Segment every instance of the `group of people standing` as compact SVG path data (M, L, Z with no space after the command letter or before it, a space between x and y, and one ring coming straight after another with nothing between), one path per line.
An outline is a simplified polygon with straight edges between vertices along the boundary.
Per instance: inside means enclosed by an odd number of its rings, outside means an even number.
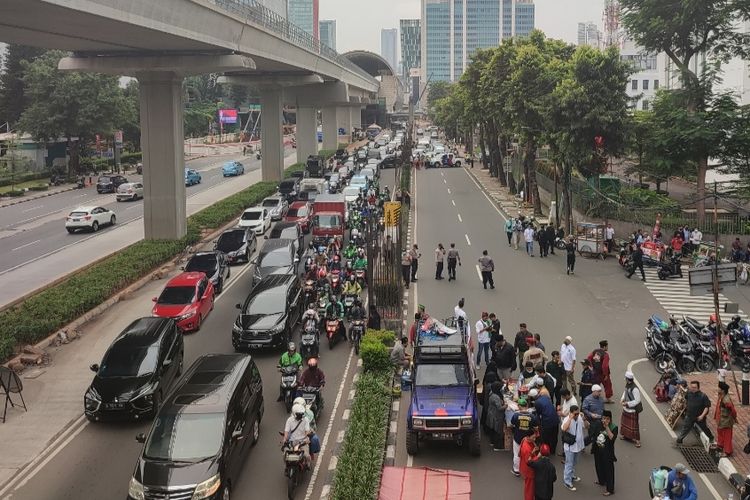
M505 231L509 247L518 250L520 242L524 242L526 252L530 257L534 257L534 241L539 244L539 256L543 258L554 255L557 241L564 241L566 256L566 274L574 274L577 247L576 246L575 239L572 235L565 239L565 232L561 226L556 231L553 225L543 223L538 230L535 226L533 220L527 218L519 212L517 216L508 218L505 223Z

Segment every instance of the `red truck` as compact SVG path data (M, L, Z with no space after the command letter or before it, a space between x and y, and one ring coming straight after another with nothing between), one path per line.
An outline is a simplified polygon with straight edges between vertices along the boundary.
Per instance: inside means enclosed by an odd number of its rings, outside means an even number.
M343 244L346 222L345 224L346 204L343 194L321 194L316 197L312 204L311 217L311 230L313 241L315 245L326 245L331 238L340 237Z

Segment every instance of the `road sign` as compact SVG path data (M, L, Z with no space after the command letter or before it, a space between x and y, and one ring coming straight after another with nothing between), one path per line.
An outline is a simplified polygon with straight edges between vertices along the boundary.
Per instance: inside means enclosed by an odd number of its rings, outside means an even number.
M121 146L123 143L123 131L119 130L114 132L115 145Z
M712 285L713 281L713 276L714 266L712 265L698 267L688 269L689 281L690 286L705 285ZM736 283L737 279L737 268L735 264L720 264L717 266L718 276L718 283Z
M384 221L386 227L393 227L398 225L400 220L401 202L384 202Z
M506 156L504 163L504 170L503 168L504 173L509 173L512 171L511 158L508 156Z
M237 123L238 117L236 109L219 109L219 118L220 124L233 124Z

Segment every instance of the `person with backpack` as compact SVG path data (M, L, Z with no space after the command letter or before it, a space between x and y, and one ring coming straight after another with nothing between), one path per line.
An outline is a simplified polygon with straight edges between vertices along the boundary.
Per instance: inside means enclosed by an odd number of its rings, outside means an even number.
M505 230L508 242L508 246L511 247L512 245L512 239L513 239L515 219L511 217L506 220L505 225Z
M603 340L599 342L599 348L591 352L587 358L591 364L594 377L594 383L602 385L606 399L606 403L610 404L614 402L612 401L613 389L610 376L610 357L608 353L608 340Z
M625 388L621 397L621 402L623 409L620 423L622 439L632 441L636 448L640 448L639 415L643 410L643 406L640 392L634 381L634 376L632 372L626 370L625 377Z

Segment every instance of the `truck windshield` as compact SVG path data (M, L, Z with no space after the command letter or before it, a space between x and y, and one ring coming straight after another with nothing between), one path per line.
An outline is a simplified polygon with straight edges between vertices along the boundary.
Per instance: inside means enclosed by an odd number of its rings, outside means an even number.
M471 384L468 368L467 364L422 364L417 366L415 384L417 386L467 386Z
M337 228L341 226L341 219L339 215L319 215L315 217L315 223L317 227L324 229L328 229Z

